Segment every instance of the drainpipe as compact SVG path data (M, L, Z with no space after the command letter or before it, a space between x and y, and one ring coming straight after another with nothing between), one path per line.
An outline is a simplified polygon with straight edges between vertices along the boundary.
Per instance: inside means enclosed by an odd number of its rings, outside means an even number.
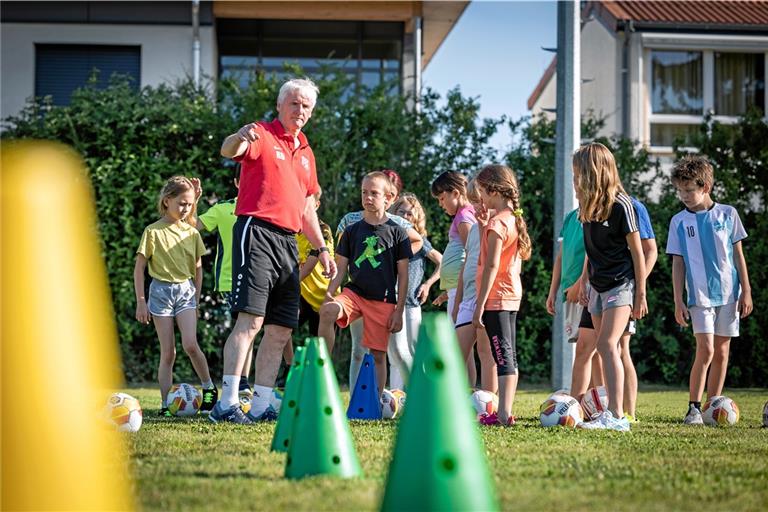
M192 16L193 38L192 48L193 64L192 63L193 71L193 79L196 89L200 84L200 57L201 47L199 29L200 25L199 20L199 0L192 0Z
M414 78L414 98L416 111L419 112L421 108L420 96L422 85L422 17L417 15L414 19L414 63L415 67Z

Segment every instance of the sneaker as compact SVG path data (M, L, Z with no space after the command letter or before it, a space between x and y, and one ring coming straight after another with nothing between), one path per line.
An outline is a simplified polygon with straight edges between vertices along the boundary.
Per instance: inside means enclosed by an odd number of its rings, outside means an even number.
M516 424L516 420L515 416L510 416L507 421L506 425L503 424L497 414L498 413L484 413L478 416L478 420L481 425L488 426L513 426Z
M687 413L684 419L683 423L687 425L703 425L703 420L702 416L701 411L694 406L695 405L690 405Z
M245 415L252 423L261 422L265 422L276 421L278 417L278 414L272 406L273 405L269 405L265 411L259 416L252 415L250 411Z
M168 408L164 407L158 411L158 416L161 417L168 418L172 418L174 417L172 413L170 412Z
M626 412L624 416L630 424L639 423L639 420L634 416Z
M217 402L218 398L218 392L216 387L209 389L203 389L202 393L203 397L202 403L200 408L200 412L205 414L212 411Z
M616 419L610 411L603 411L594 421L582 422L578 424L578 428L590 430L599 429L620 431L625 432L630 431L630 424L626 417Z
M238 424L251 424L252 422L242 411L239 406L239 404L234 405L225 410L221 410L219 402L210 411L208 418L212 423L226 422Z

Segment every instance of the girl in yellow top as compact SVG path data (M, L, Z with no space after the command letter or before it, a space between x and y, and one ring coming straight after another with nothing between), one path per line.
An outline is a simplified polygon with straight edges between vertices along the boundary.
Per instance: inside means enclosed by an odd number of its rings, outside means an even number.
M171 386L175 351L174 317L181 333L182 345L201 381L203 392L202 411L210 411L216 403L218 393L211 379L206 359L198 344L196 336L197 311L202 283L201 257L205 250L200 234L194 226L196 222L196 190L200 185L183 176L175 176L168 180L161 191L157 207L162 217L145 228L138 248L134 273L134 284L137 301L136 320L147 325L151 318L154 323L160 343L160 358L158 373L162 404L160 415L169 417L166 401ZM152 280L149 290L149 301L144 294L144 269L148 266Z

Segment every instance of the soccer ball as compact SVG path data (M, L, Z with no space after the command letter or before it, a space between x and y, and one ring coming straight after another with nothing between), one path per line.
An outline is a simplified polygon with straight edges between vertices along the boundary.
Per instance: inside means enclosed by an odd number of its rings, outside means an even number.
M590 388L584 395L581 401L581 405L585 416L594 419L608 408L608 397L606 388L602 386L599 386L594 388Z
M128 394L122 393L114 393L109 398L105 410L105 414L109 421L121 432L135 432L139 430L142 424L142 410L138 400Z
M768 428L768 402L765 403L763 410L763 426L767 428Z
M174 386L168 394L166 401L166 405L171 414L178 416L192 416L197 414L200 408L202 401L202 396L199 390L190 384L183 383Z
M403 390L397 389L393 389L395 390L391 390L392 394L398 399L399 405L399 414L402 415L406 400L406 394Z
M702 408L702 417L705 424L715 426L720 426L733 425L737 423L739 419L739 409L735 402L729 398L724 396L715 396L708 399Z
M560 426L574 427L584 420L583 410L576 399L570 396L563 394L557 394L549 397L540 407L540 419L541 425L545 427Z
M269 402L275 412L279 414L281 407L283 399L283 392L274 387L270 396L270 400Z
M384 389L380 398L382 410L382 417L385 419L394 419L400 411L400 401L398 396L391 390Z
M498 411L498 396L492 392L480 389L475 391L471 396L471 401L475 411L478 415L485 414L491 414Z
M249 389L243 389L238 392L239 401L241 410L246 414L250 411L252 398L253 398L253 392Z

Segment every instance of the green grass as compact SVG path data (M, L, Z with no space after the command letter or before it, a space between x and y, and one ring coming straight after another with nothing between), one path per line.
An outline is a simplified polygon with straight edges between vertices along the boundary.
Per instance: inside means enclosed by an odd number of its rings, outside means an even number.
M629 434L542 428L538 423L538 407L548 394L545 390L521 390L515 409L520 420L514 429L482 428L482 437L502 509L537 510L764 510L768 499L768 429L761 428L762 406L768 398L767 389L727 390L741 408L740 422L731 428L691 427L680 424L688 401L686 390L651 387L641 390L638 408L640 421ZM129 437L139 502L144 510L374 510L379 508L396 429L397 422L353 422L352 433L364 474L362 479L346 480L318 477L295 481L283 479L285 455L269 452L274 423L252 426L212 425L204 418L164 420L154 416L159 403L157 390L143 387L130 390L143 404L145 416L141 431Z

